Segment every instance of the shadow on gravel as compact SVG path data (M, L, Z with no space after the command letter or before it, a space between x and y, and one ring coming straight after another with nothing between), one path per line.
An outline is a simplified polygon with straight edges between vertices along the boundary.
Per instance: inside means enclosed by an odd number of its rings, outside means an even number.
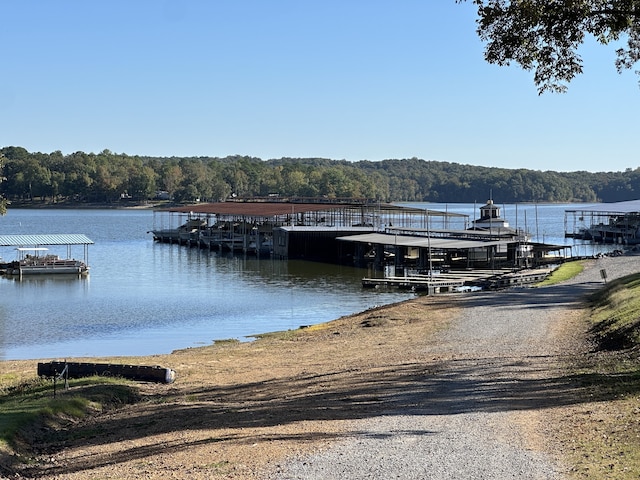
M146 408L143 416L134 407L94 419L86 425L73 428L73 439L65 432L52 432L42 442L49 446L40 454L54 455L56 451L75 446L97 446L115 441L132 441L131 447L114 454L93 453L77 459L70 465L39 465L20 473L26 476L60 475L157 455L169 455L198 445L228 442L243 444L278 441L300 442L333 438L340 435L314 430L313 424L296 433L279 434L277 426L303 421L358 419L385 414L448 415L470 412L492 412L546 408L592 401L592 386L601 380L592 377L583 379L578 376L549 376L547 367L559 359L547 357L528 357L524 358L488 358L468 359L431 365L417 364L396 365L368 370L335 372L331 374L276 378L268 381L215 388L193 389L174 398L167 394L162 403ZM135 444L137 440L169 432L186 430L207 430L207 437L192 441L176 440ZM547 372L545 379L530 379L538 369ZM431 435L429 431L411 431L412 435Z

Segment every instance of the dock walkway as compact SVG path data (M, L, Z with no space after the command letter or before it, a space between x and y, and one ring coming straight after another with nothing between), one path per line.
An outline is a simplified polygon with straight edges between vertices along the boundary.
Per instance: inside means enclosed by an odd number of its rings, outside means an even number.
M418 291L426 291L431 294L453 292L465 287L481 287L487 289L494 289L511 287L540 282L546 278L553 270L553 268L542 268L530 270L523 270L516 272L509 269L497 270L452 271L432 276L424 275L390 276L382 278L367 277L362 279L363 288L393 287Z

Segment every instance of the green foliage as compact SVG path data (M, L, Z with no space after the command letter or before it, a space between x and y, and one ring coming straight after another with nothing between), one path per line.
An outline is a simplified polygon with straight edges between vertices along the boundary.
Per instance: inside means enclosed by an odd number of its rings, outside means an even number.
M58 150L49 154L31 153L20 147L0 148L0 177L7 179L0 183L0 196L17 204L34 203L85 202L105 204L129 201L143 202L154 198L157 191L166 191L173 201L186 203L223 201L232 195L242 198L276 196L287 198L358 198L384 202L485 202L491 193L500 202L612 202L640 198L640 169L606 173L537 171L524 169L491 168L416 159L393 159L376 162L366 161L352 162L313 158L300 159L290 158L264 160L247 156L175 158L130 156L105 150L98 154L77 152L65 156Z
M515 62L525 70L534 72L534 81L540 93L545 91L566 92L566 84L582 71L582 60L577 50L584 42L587 34L603 45L626 38L626 46L616 50L617 59L615 64L618 71L632 68L640 59L640 3L636 0L568 0L564 1L506 0L471 0L478 8L477 34L486 43L485 58L489 63L503 66Z
M56 422L56 419L80 418L92 411L98 411L113 405L131 403L136 400L136 393L127 381L102 377L90 377L85 379L70 380L70 390L62 390L58 384L58 394L53 397L53 385L51 381L35 378L17 383L5 378L3 387L0 391L0 447L15 448L23 431L50 422Z
M592 299L592 331L602 349L613 350L636 347L640 344L640 273L617 279L609 283L606 288L594 295Z
M2 216L6 214L7 206L7 201L4 197L0 191L0 216ZM3 176L3 170L4 170L3 166L4 154L0 152L0 185L5 179Z
M557 284L570 279L576 276L582 272L584 268L584 265L582 261L572 261L570 262L565 262L555 270L554 270L548 278L536 285L539 286L548 286Z

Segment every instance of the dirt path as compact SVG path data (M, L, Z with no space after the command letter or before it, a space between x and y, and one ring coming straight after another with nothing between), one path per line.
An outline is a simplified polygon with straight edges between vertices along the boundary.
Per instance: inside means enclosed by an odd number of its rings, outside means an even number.
M546 288L513 290L468 296L458 300L462 308L447 329L432 335L424 349L433 355L430 368L404 396L396 397L396 409L383 411L378 415L351 422L345 440L317 454L303 456L288 462L270 478L279 479L373 478L420 479L464 478L469 479L559 479L567 476L572 466L565 464L557 437L563 435L558 426L549 424L549 420L561 418L565 409L590 400L565 371L573 356L585 352L587 347L580 312L584 296L602 285L600 269L607 269L609 279L639 271L639 257L603 259L591 262L585 272L564 285Z
M514 472L528 472L517 478L559 478L567 468L549 454L554 450L553 429L544 423L545 410L562 408L579 401L562 371L565 358L583 345L572 332L581 331L577 313L581 297L600 283L594 275L603 264L594 262L589 271L570 285L474 295L426 297L348 317L317 328L262 339L250 344L224 344L176 352L167 356L118 360L174 367L179 379L171 386L142 385L142 402L98 414L80 423L66 425L34 440L40 455L20 474L37 478L390 478L450 478L457 471L459 478L513 478ZM607 263L610 279L638 266L638 256L631 261ZM3 362L2 369L34 368L34 362Z
M287 463L273 479L368 479L372 478L419 479L552 479L561 478L567 468L552 457L541 435L542 411L575 402L570 383L564 381L562 371L566 358L577 346L558 329L556 321L567 316L568 310L577 307L574 296L568 301L565 288L558 287L551 289L527 289L485 293L458 299L463 308L448 328L434 335L423 347L432 357L428 367L402 395L396 395L381 414L350 422L346 440L316 455L308 455Z

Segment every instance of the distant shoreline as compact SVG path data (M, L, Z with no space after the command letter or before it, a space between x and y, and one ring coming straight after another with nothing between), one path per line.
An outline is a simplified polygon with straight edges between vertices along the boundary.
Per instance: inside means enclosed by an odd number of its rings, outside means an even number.
M70 203L66 202L60 203L43 203L21 202L19 203L13 202L8 206L8 211L15 209L99 209L119 209L123 210L128 209L151 209L169 207L171 206L160 202L150 202L143 204L130 202L114 204L112 203Z

